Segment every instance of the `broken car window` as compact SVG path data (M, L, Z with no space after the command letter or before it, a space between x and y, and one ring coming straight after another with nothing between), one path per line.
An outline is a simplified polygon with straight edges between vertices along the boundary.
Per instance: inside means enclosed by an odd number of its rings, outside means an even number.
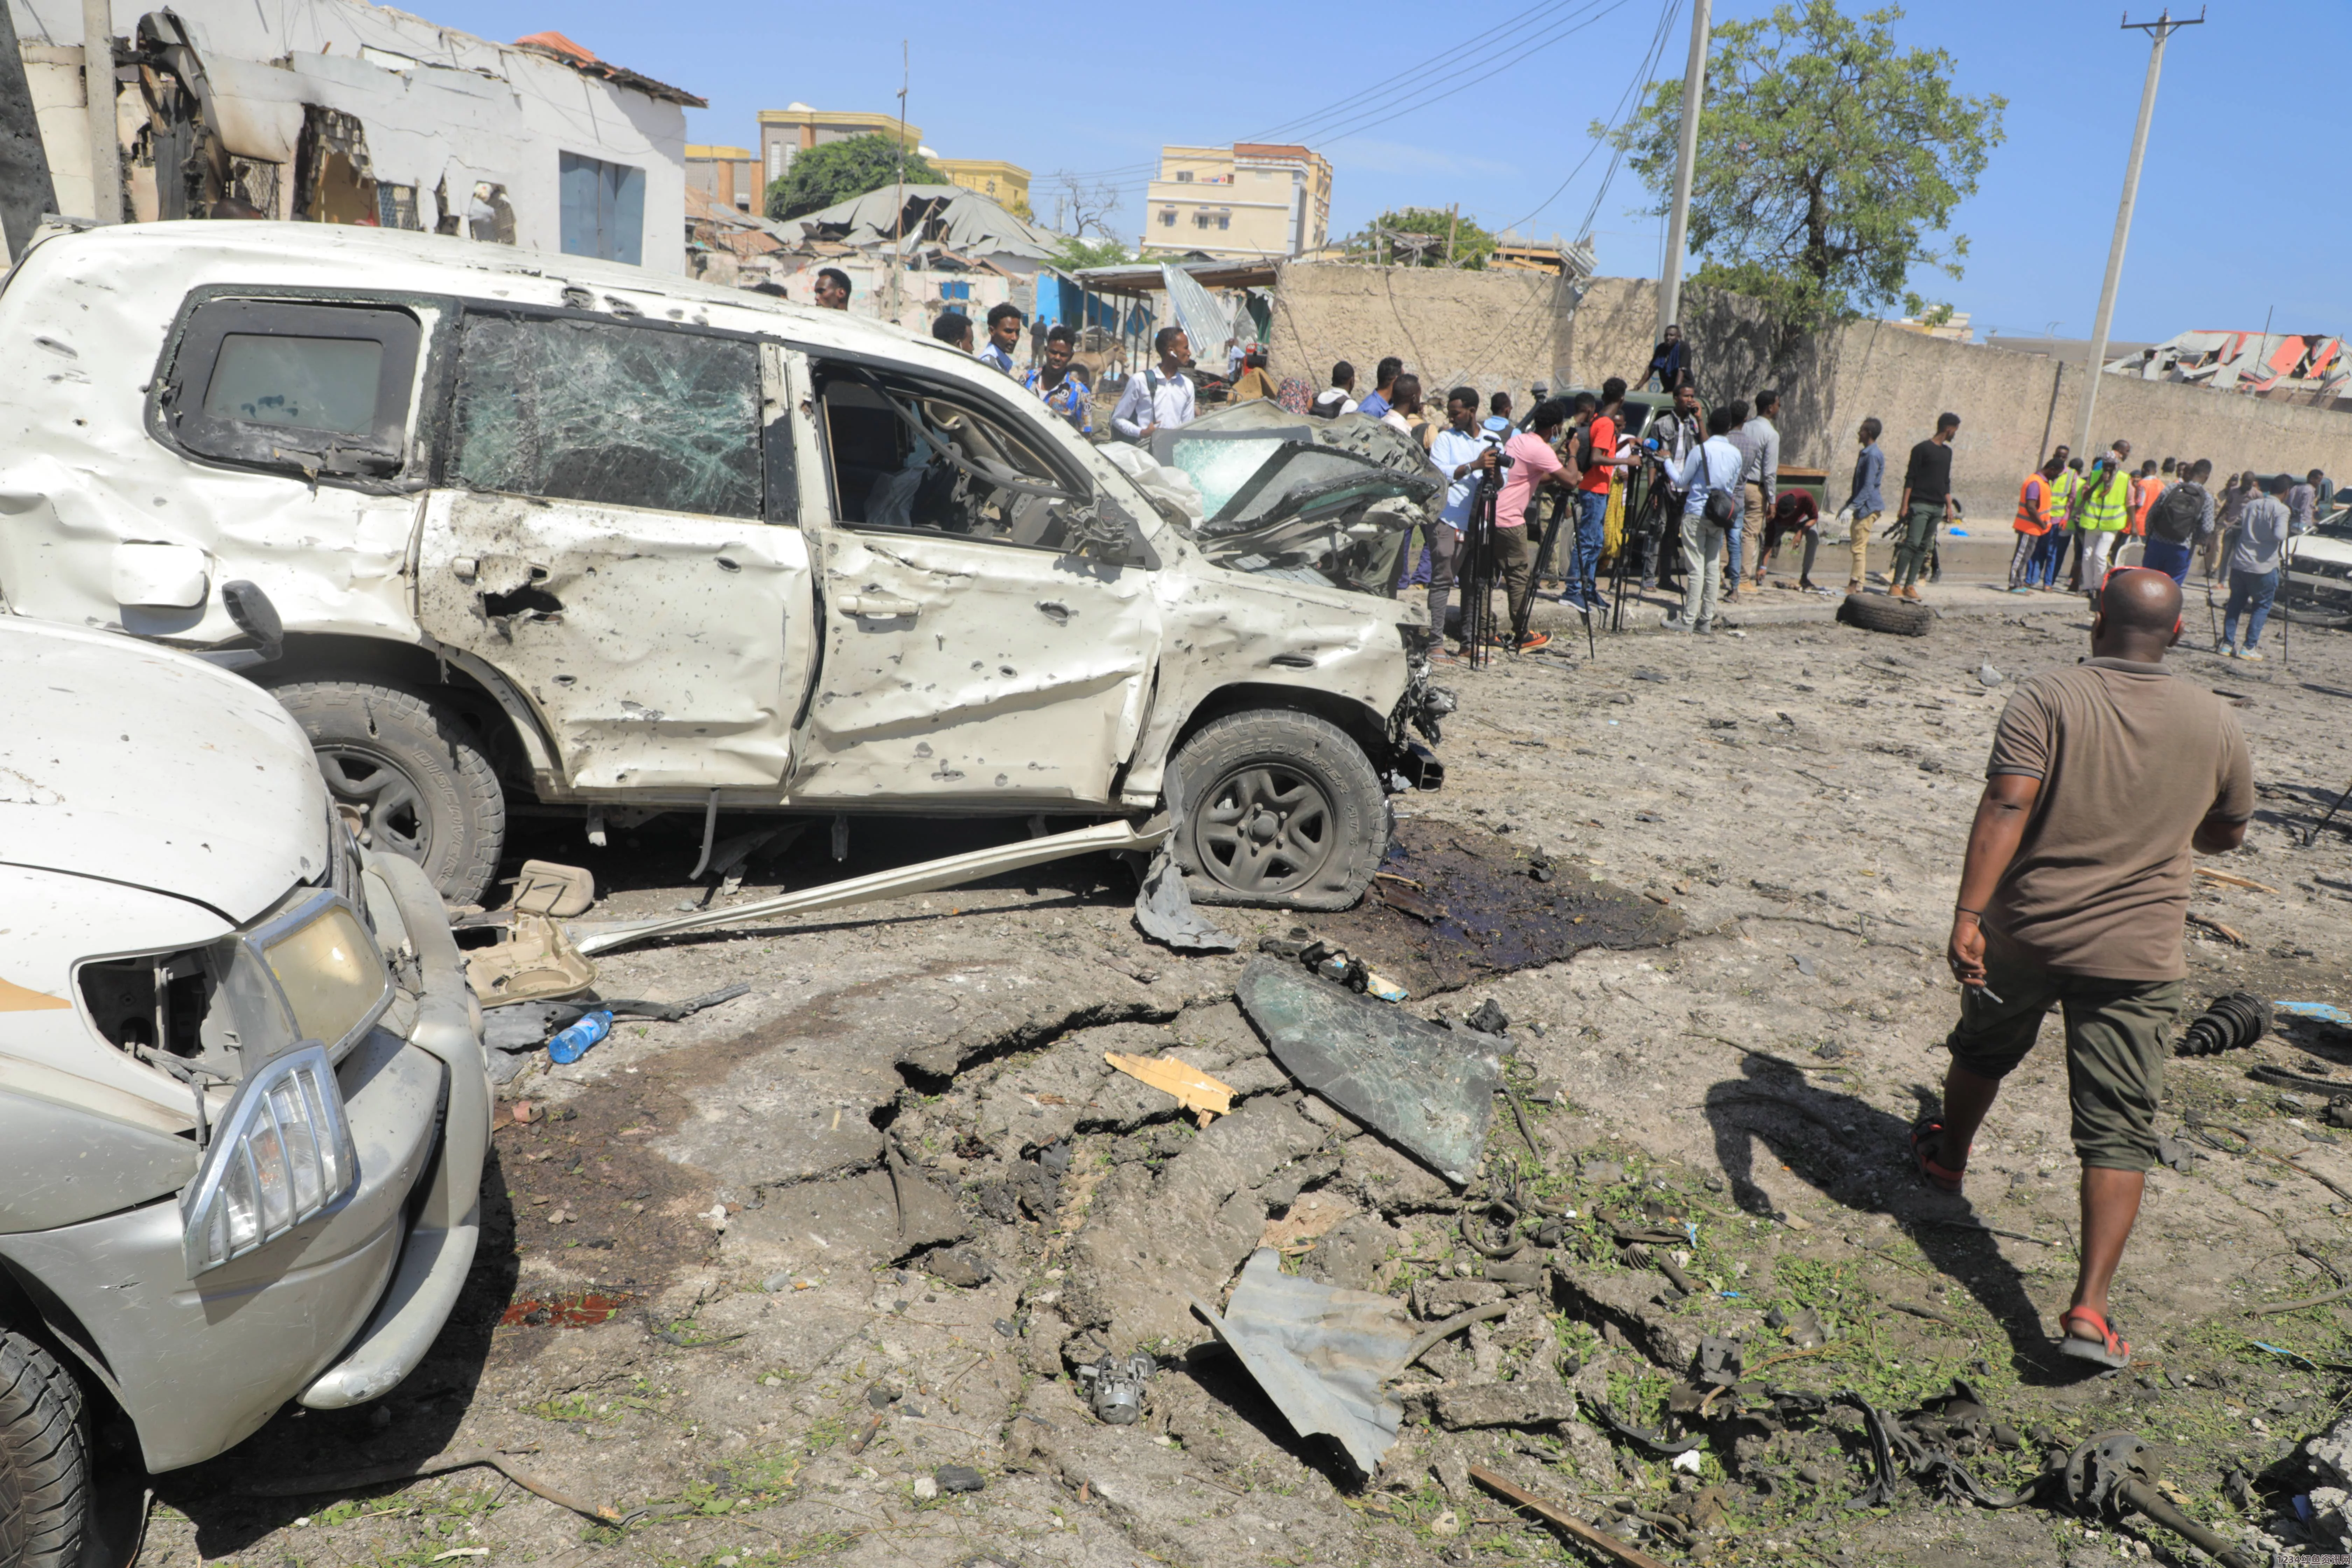
M572 319L475 314L466 320L455 405L453 479L470 489L750 520L761 513L760 379L758 350L748 342L640 325Z
M209 417L359 435L369 433L374 425L383 345L374 341L236 333L224 336L204 395L203 409Z
M1126 524L1102 515L1089 489L1061 475L1012 423L942 389L880 377L854 365L827 364L819 371L838 520L866 529L930 532L1124 562L1130 554Z
M341 302L213 298L195 302L158 386L157 408L171 437L190 452L223 461L321 477L379 479L398 476L405 465L408 417L421 336L419 318L409 310Z

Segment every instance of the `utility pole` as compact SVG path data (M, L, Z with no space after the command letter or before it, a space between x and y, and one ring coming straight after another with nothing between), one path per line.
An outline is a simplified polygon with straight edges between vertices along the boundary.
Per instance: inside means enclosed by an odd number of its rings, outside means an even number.
M1677 161L1670 208L1668 235L1659 292L1658 336L1663 339L1665 328L1678 321L1681 275L1699 120L1702 107L1711 19L1711 0L1694 0L1690 49L1683 93Z
M2082 400L2076 452L2090 453L2097 391L2104 366L2112 318L2159 79L2166 43L2171 33L2184 26L2202 24L2205 18L2202 7L2198 18L2174 21L2166 9L2154 23L2134 24L2124 18L2123 28L2147 32L2151 39L2151 52L2102 291L2096 313Z
M84 69L87 121L93 189L93 219L100 224L122 222L121 175L110 0L83 0Z
M902 38L902 85L898 96L899 110L897 147L896 211L894 217L894 247L889 272L888 320L895 325L898 323L903 308L902 275L904 267L903 249L907 97L909 82L909 62L908 41Z

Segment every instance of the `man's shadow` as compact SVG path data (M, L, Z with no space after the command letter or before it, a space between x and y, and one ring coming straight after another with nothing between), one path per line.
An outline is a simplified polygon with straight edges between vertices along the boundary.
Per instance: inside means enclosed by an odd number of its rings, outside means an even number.
M1966 1200L1928 1191L1910 1161L1907 1123L1854 1096L1812 1082L1800 1067L1776 1057L1750 1052L1742 1060L1742 1076L1711 1086L1704 1104L1715 1135L1717 1156L1739 1209L1760 1217L1775 1214L1775 1205L1754 1177L1754 1143L1760 1139L1779 1163L1856 1214L1885 1214L1902 1228L1937 1269L1962 1283L2006 1332L2028 1381L2057 1381L2049 1330L2016 1268L2002 1256L1993 1237L1974 1226L1973 1208ZM1922 1114L1937 1110L1936 1098L1923 1086L1914 1086Z

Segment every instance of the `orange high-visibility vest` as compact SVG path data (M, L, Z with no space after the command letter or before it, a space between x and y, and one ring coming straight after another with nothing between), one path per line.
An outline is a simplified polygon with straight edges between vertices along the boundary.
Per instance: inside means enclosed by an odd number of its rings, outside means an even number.
M2051 521L2050 506L2052 498L2050 484L2038 469L2028 475L2021 487L2017 512L2012 525L2017 532L2037 536L2047 532Z

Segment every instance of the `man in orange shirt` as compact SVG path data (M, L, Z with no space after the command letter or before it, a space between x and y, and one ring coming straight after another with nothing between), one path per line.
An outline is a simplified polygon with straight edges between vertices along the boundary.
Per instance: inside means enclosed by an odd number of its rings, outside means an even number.
M2028 475L2021 489L2018 509L2012 524L2018 537L2010 569L2009 592L2015 594L2031 593L2033 566L2041 545L2053 521L2053 500L2055 483L2065 468L2065 448L2056 448L2042 468Z

